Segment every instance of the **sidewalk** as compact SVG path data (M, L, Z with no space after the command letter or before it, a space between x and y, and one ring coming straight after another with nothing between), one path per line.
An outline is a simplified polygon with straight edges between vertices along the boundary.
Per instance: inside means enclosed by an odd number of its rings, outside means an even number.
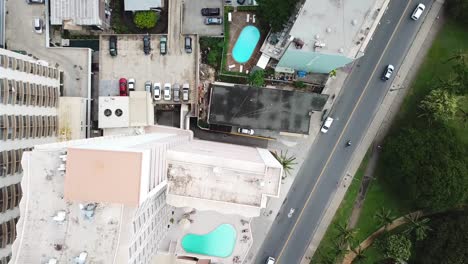
M433 23L439 19L440 13L444 0L436 0L432 6L427 15L406 55L405 59L400 67L389 91L383 100L382 104L370 125L365 136L359 145L351 161L348 170L348 175L354 175L359 167L361 162L367 151L373 142L381 142L389 128L403 101L408 89L404 89L411 81L417 72L420 64L428 51L437 32L441 28L441 23ZM316 233L314 234L300 264L308 264L320 243L340 204L349 186L342 183L330 202L327 210L323 216ZM346 180L345 176L342 180Z

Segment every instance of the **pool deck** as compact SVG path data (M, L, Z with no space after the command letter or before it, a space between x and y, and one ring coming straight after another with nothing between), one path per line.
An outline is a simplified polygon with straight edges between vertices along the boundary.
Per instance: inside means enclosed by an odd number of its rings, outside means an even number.
M174 217L173 215L174 222L169 229L167 236L160 244L158 251L161 253L168 253L175 254L179 256L190 256L197 257L201 259L211 259L212 262L219 263L242 263L252 244L252 234L250 228L250 219L234 215L225 215L210 211L196 211L191 214L186 212L192 211L188 208L174 208ZM194 253L188 253L182 248L181 243L184 236L189 233L202 235L210 232L217 228L220 224L230 224L236 229L236 243L231 255L225 258L193 254ZM193 221L189 225L186 220L179 221L185 218L184 214L188 214L188 217ZM243 229L248 229L248 232L242 233ZM233 260L237 257L238 261ZM246 240L244 236L248 237Z
M232 21L230 22L229 41L229 49L227 53L226 71L240 72L240 66L243 65L243 72L250 71L255 66L259 59L261 55L260 48L266 37L266 33L260 31L260 39L259 40L254 50L250 59L246 63L240 64L234 60L232 56L232 52L235 44L241 32L244 27L249 25L256 26L260 30L260 27L258 17L255 18L255 24L253 21L253 17L255 13L251 12L238 11L234 11L232 14ZM229 68L230 65L235 65L235 67ZM247 17L249 14L249 22L247 22Z

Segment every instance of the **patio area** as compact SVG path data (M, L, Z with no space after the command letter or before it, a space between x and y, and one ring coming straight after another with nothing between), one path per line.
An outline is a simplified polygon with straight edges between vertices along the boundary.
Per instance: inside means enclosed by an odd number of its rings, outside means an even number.
M173 222L169 228L167 236L161 243L158 252L165 252L179 256L190 256L202 259L211 259L212 262L219 263L242 263L252 244L252 235L250 227L250 219L245 218L235 215L225 215L217 213L213 211L197 211L191 208L173 208L174 213L172 216ZM231 255L225 258L216 257L191 253L186 252L182 247L181 243L184 236L188 234L192 234L203 235L211 232L223 224L229 224L233 226L236 232L235 245Z
M229 23L229 42L226 61L226 71L237 72L249 73L254 66L255 66L261 55L260 49L262 44L266 37L266 33L262 32L258 19L255 14L255 12L239 11L231 11L232 21L230 22L226 21L226 23ZM250 26L255 26L260 32L260 37L256 46L249 60L244 63L240 63L235 60L232 55L235 44L238 39L241 32L245 27L250 25Z

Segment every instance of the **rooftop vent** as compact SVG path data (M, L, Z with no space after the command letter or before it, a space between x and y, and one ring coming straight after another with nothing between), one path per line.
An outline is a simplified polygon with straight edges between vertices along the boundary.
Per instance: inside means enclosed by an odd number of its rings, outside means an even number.
M355 19L354 18L351 22L351 23L353 26L357 25L357 20Z
M314 43L314 47L317 48L322 48L326 46L327 45L323 42L317 41Z
M58 263L57 259L53 258L52 258L48 260L47 264L57 264Z
M54 221L59 222L63 222L65 220L66 216L66 212L62 210L63 211L58 211L56 215L53 218Z
M119 117L122 116L123 112L121 109L116 109L115 111L115 115Z
M77 264L85 264L86 262L86 260L88 253L84 251L80 253L80 255L74 258L74 263Z
M300 40L302 39L294 38L293 42L294 42L296 49L302 49L302 48L304 45L304 41Z
M332 31L333 30L329 27L327 27L326 30L327 33L331 33Z
M105 109L104 111L104 115L108 117L112 114L112 111L109 109Z
M95 210L97 206L97 204L95 203L89 203L85 205L81 204L79 204L79 208L83 211L85 218L90 219L94 216Z

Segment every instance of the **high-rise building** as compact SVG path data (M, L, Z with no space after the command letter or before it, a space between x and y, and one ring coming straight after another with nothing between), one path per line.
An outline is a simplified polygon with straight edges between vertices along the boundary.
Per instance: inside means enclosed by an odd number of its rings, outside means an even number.
M192 131L160 126L151 126L139 131L137 135L119 135L61 142L36 146L33 151L24 152L22 163L24 174L21 184L24 196L20 203L21 215L17 224L18 236L13 245L12 264L33 263L96 263L131 264L150 263L157 253L198 258L208 258L182 250L181 244L182 236L190 232L188 215L208 213L210 223L196 220L201 227L225 224L225 220L210 216L223 214L240 226L240 221L233 214L243 217L257 216L266 205L267 196L278 196L282 171L280 163L265 149L212 142L194 139ZM178 211L189 209L177 220ZM231 231L240 234L244 226ZM237 246L245 251L247 243ZM167 239L169 231L175 238Z
M58 68L48 66L47 62L34 59L24 55L0 48L0 264L7 263L11 255L11 247L16 235L16 225L19 215L19 204L22 192L20 185L22 170L20 163L23 152L29 150L36 145L56 141L58 123L57 116L57 109L59 93L60 76Z

